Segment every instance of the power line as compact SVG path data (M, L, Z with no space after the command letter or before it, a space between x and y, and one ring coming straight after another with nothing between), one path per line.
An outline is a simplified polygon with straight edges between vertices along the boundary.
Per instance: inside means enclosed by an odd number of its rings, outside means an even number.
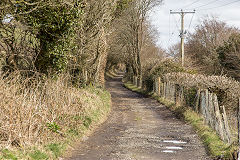
M219 8L227 6L237 2L240 2L240 0L238 0L228 3L225 4L220 6L209 8L203 9L199 9L200 11L203 10L207 10Z
M211 1L208 3L195 7L194 9L200 8L206 6L207 6L220 0L214 0L212 1Z
M172 31L169 29L170 30L169 34L169 38L168 43L169 45L172 41L172 39L175 34L177 31L178 29L179 31L179 26L178 25L181 19L181 16L178 21L177 19L176 21L176 18L173 14L173 16L175 23L174 31ZM171 14L170 13L170 15L171 15ZM169 18L169 20L170 20L170 19Z
M174 27L177 28L179 31L179 27L180 28L178 24L179 24L181 18L180 17L178 21L177 21L175 16L173 15L175 23L176 26Z
M193 18L195 14L192 14L192 16L188 29L189 31L193 20Z
M171 28L171 22L170 17L171 19L171 14L169 14L169 27L168 25L169 29L169 39L168 43L170 40Z
M193 2L182 7L183 8L189 7L190 6L200 1L201 0L197 0Z

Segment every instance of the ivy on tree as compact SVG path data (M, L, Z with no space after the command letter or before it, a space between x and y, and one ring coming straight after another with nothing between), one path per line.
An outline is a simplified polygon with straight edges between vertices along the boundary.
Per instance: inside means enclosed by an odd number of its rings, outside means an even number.
M83 12L83 7L82 0L68 0L70 1L56 0L43 1L41 0L33 0L27 3L23 1L18 1L17 5L17 11L19 16L17 18L28 26L32 27L33 31L36 32L36 36L40 43L40 51L36 57L35 66L38 71L42 73L48 73L49 70L56 72L61 72L66 68L67 62L67 52L66 48L69 48L70 38L74 32L75 26L79 23L79 19Z

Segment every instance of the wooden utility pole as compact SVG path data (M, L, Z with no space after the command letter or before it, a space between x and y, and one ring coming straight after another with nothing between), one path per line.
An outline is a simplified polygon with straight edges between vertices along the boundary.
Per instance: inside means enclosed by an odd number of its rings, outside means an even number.
M183 67L184 65L184 42L186 31L185 33L184 26L184 18L185 14L190 13L192 14L195 13L195 9L194 11L182 11L184 10L178 11L174 11L170 10L170 14L180 14L181 16L181 29L180 33L181 43L181 62Z

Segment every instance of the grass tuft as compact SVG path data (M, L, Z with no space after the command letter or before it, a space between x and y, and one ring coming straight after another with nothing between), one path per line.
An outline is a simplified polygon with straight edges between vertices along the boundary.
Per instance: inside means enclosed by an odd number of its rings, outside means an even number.
M52 143L53 144L49 144L47 147L53 154L56 158L60 156L62 154L62 150L65 148L60 144Z
M49 158L48 155L38 150L35 150L35 151L29 154L29 156L32 158L30 159L37 160L45 160Z
M14 155L15 154L7 149L3 149L1 152L2 156L1 154L0 159L6 159L13 160L17 160L17 157Z
M90 117L85 117L85 119L83 123L83 125L87 128L89 128L90 124L91 126L92 120Z

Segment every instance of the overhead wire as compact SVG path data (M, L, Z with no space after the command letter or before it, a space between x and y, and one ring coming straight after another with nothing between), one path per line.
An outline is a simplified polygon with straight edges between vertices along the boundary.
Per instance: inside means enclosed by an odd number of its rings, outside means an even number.
M205 4L195 7L194 9L197 9L197 11L201 11L213 9L224 7L235 3L240 2L240 0L236 0L231 2L226 3L222 5L216 6L215 4L215 7L207 8L202 8L208 6L216 2L221 1L219 0L213 0ZM169 27L169 37L170 35L169 39L168 43L170 44L172 40L173 35L176 33L176 30L172 32L172 34L170 29ZM200 1L201 0L195 0L195 1L182 7L183 8L185 8L193 5ZM188 27L188 31L189 30L192 24L194 16L194 13L191 19L190 23ZM177 21L175 17L174 18L176 24L175 29L176 27L178 31L179 27L179 26ZM197 18L201 19L200 17ZM171 37L170 34L170 32L171 33ZM170 21L170 18L169 19ZM179 20L180 22L180 19Z
M189 26L188 25L188 30L190 30L191 25L195 14L192 14L192 15Z
M179 24L181 18L180 17L178 21L177 21L175 16L173 15L175 23L177 29L179 29L181 27L177 24Z
M171 32L170 37L168 43L169 45L171 42L173 37L179 28L178 23L179 23L181 18L179 18L178 22L175 17L176 16L172 16L174 17L175 25L174 30L175 31Z
M230 5L234 3L240 2L240 0L235 0L235 1L227 3L223 5L210 8L200 9L197 11L207 10L219 8L224 7Z
M171 29L171 14L169 14L169 27L168 25L169 29L169 38L168 43L170 41Z
M201 0L197 0L193 2L182 7L182 8L186 8L200 1Z
M211 1L205 4L198 6L193 9L195 9L207 6L216 2L220 0L214 0L212 1Z

